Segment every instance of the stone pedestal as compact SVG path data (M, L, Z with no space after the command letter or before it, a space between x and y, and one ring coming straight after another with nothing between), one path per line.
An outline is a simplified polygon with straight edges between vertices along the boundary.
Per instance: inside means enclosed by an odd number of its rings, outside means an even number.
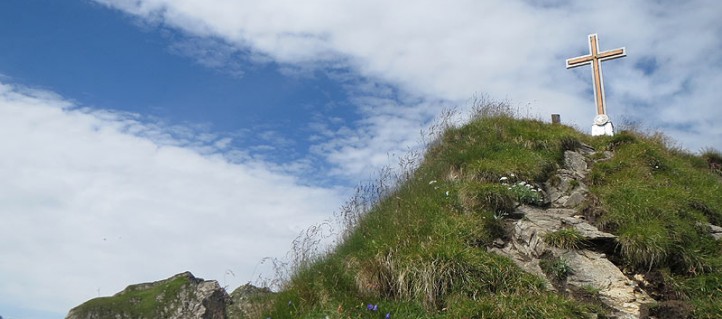
M594 119L594 124L592 127L592 136L604 136L602 135L610 136L614 136L614 130L613 125L606 114L598 114Z
M613 136L614 134L614 130L612 122L608 122L603 125L596 125L596 124L592 126L592 136L603 136L601 135Z

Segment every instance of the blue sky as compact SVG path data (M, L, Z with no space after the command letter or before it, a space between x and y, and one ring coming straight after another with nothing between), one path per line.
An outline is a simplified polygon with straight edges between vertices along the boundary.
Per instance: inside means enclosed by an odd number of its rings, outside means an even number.
M382 166L396 163L395 156L421 146L422 133L445 107L469 108L469 99L482 95L509 102L523 113L546 121L551 113L560 113L564 122L588 132L595 114L589 68L564 69L565 59L587 53L587 34L598 33L602 51L626 46L628 57L603 63L608 113L618 127L630 122L667 134L677 145L694 153L707 146L722 149L721 101L722 71L722 4L715 0L675 2L629 1L579 2L560 0L530 1L356 1L224 0L7 0L0 2L0 150L0 256L0 314L5 318L59 318L86 299L119 291L129 284L160 279L188 270L201 277L215 279L232 289L269 271L263 257L284 257L295 235L310 225L330 219L356 183L372 179Z

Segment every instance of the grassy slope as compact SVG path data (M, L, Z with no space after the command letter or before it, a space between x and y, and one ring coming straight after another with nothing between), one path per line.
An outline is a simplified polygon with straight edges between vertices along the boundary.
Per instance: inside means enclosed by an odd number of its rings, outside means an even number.
M641 272L648 271L661 274L665 284L677 298L690 303L694 310L695 318L718 318L722 310L722 246L709 235L704 225L709 222L718 225L722 225L722 185L719 172L711 172L709 163L700 157L696 157L665 147L664 139L659 137L643 137L638 134L624 133L611 139L609 146L615 150L615 158L611 161L597 164L591 177L592 189L601 204L601 208L590 209L591 213L601 215L599 222L603 227L619 236L621 257L627 267Z
M591 138L568 127L496 115L475 120L461 128L448 130L427 153L422 164L411 177L369 211L333 252L297 270L282 290L261 312L263 318L384 318L388 312L392 318L569 318L592 312L604 312L598 306L546 291L541 280L522 271L509 260L487 252L486 248L495 238L504 237L501 217L513 210L515 201L535 202L533 198L499 184L499 179L504 176L538 185L547 179L561 161L564 149L573 148L579 140L600 150L613 149L615 157L594 167L589 181L594 195L583 211L595 218L599 225L620 236L619 259L627 268L655 272L664 276L666 290L693 309L697 318L711 318L722 312L721 245L701 230L696 222L722 224L722 190L719 176L709 170L706 162L700 158L666 148L660 139L626 132L614 137ZM377 310L368 310L368 304L377 305Z

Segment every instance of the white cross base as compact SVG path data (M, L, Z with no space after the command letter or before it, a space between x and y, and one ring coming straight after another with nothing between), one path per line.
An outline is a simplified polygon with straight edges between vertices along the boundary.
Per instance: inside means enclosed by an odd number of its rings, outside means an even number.
M613 136L614 134L614 130L612 122L606 122L605 124L601 125L594 124L592 127L591 135L594 136Z

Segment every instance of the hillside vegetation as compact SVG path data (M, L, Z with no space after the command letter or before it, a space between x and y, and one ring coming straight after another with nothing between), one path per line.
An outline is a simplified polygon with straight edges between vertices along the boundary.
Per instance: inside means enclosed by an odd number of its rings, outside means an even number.
M545 206L542 186L561 165L565 151L588 145L599 151L611 151L611 159L595 162L585 181L591 192L578 210L598 227L617 236L617 244L609 250L611 260L628 275L644 274L647 281L641 285L658 302L649 304L648 314L670 313L696 318L718 318L722 310L722 245L709 234L709 224L722 225L722 175L719 169L722 156L714 150L707 150L703 156L695 156L670 146L664 137L625 130L612 137L592 137L566 126L513 117L505 105L499 104L480 108L474 119L462 127L449 127L430 145L419 166L404 177L398 185L388 190L365 188L376 204L358 216L345 216L351 223L339 245L332 252L300 261L278 294L258 301L250 316L254 318L583 318L594 314L602 318L610 312L594 298L594 286L582 294L569 294L550 291L544 279L523 271L508 259L487 251L497 240L507 240L509 219L519 204ZM574 233L546 240L560 240L575 247ZM511 187L499 181L511 179L515 182ZM531 186L518 187L518 181Z
M330 252L318 253L324 225L312 228L294 243L291 269L281 273L278 293L246 285L229 295L214 281L204 281L186 272L158 282L131 286L114 296L93 299L71 310L68 319L133 318L274 318L455 318L719 318L722 313L722 176L722 154L709 148L699 157L670 146L664 136L623 130L613 137L592 137L567 126L514 117L506 103L487 103L476 108L473 119L461 127L441 123L423 155L414 153L402 159L399 172L384 170L377 182L360 186L356 195L342 208L338 216L343 228L337 245ZM556 223L548 229L540 225L544 220ZM602 281L586 280L590 272ZM619 296L623 289L633 299Z

